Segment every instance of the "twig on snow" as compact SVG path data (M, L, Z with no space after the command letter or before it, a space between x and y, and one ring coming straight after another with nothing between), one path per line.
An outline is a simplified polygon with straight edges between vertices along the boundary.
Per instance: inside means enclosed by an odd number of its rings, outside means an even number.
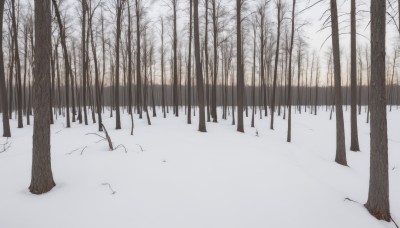
M82 149L80 154L83 155L84 150L88 147L86 146L84 147L82 148L84 149Z
M88 133L85 135L95 135L103 139L104 140L106 140L106 137L100 135L96 133Z
M70 152L66 153L66 155L70 155L75 152L79 150L81 148L76 148L78 149L75 149Z
M115 191L114 191L110 183L102 183L103 186L108 186L111 192L112 195L113 193L113 195L117 192Z
M114 149L114 151L118 149L119 148L123 148L125 151L125 153L129 153L128 152L126 148L123 144L121 144L117 145Z
M353 202L359 204L360 204L360 203L347 197L344 199L344 201L348 201Z
M139 147L142 153L143 152L145 151L143 147L139 144L135 144L138 146L139 146Z
M397 228L399 228L399 227L392 217L390 218L393 223L394 223Z
M0 153L6 152L11 146L11 143L7 140L10 138L6 138L6 142L1 144L0 145L0 146L4 147L0 150Z
M85 147L82 147L75 149L70 152L66 153L66 155L70 155L79 150L81 150L80 154L82 155L84 151L87 147L88 146L83 146Z

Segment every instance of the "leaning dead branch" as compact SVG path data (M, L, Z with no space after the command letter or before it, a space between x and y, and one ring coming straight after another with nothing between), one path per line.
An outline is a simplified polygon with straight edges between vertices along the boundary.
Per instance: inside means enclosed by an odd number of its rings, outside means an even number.
M100 135L96 133L88 133L85 135L95 135L103 139L103 140L107 140L106 139L105 137Z
M109 150L112 151L114 151L118 149L119 148L123 148L126 154L128 152L126 148L123 144L120 144L115 147L114 147L110 136L104 125L102 123L102 127L104 134L105 132L105 137L96 133L88 133L85 135L95 135L101 138L102 139L96 142L97 143L106 140L107 140L109 146ZM81 155L82 154L85 148L81 151Z
M110 151L113 151L114 149L111 139L103 123L102 126L104 133L105 131L106 138L108 142Z

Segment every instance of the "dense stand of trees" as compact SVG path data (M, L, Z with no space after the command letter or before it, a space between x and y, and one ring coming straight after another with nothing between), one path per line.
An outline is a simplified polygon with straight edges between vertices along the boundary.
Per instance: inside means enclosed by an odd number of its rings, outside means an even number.
M67 128L73 127L70 121L82 124L97 123L99 132L105 130L102 121L103 115L115 115L116 129L121 129L121 115L126 112L131 115L133 135L133 117L143 118L143 111L151 126L150 109L154 118L161 109L164 119L170 111L176 116L185 111L188 125L192 123L192 116L199 116L199 132L206 132L206 122L218 122L218 107L222 108L222 120L230 117L238 132L245 132L244 117L251 110L251 127L255 127L255 118L266 118L270 112L270 129L274 130L274 120L277 116L288 120L287 142L292 142L292 112L316 114L321 107L336 117L336 162L347 167L343 109L347 110L350 104L351 128L350 151L360 151L357 128L357 104L359 115L363 107L371 126L371 175L368 201L365 206L377 219L390 220L388 188L388 172L386 104L398 105L400 92L396 63L398 49L394 51L392 60L385 54L386 17L387 13L400 33L398 13L392 4L386 13L386 1L371 0L371 41L369 45L357 46L356 1L350 0L350 53L341 53L340 20L336 0L330 0L330 5L320 1L311 2L304 9L294 0L260 1L252 7L247 0L238 0L229 4L235 9L230 11L225 0L190 0L187 5L178 0L163 1L170 11L158 18L152 18L148 15L150 4L160 4L141 0L77 0L77 12L69 12L67 3L57 0L35 0L33 8L28 1L0 0L0 39L0 110L2 114L4 137L11 137L9 119L16 118L20 129L24 127L23 117L26 116L26 124L30 125L30 116L34 116L32 179L29 189L34 195L48 192L55 185L51 171L50 146L50 124L62 116ZM326 55L310 50L303 30L302 13L315 6L330 8L323 14L327 18L322 27L331 29L331 47ZM350 54L350 64L344 65L346 54ZM184 17L185 25L178 23ZM269 10L277 14L270 17ZM80 25L79 29L73 29L73 25ZM79 15L77 23L73 15Z

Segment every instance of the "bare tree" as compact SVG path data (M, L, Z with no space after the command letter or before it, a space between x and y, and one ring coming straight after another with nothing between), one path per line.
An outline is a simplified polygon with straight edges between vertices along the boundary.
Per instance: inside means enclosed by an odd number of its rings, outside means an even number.
M177 12L178 0L171 0L171 2L173 13L173 64L173 98L174 114L179 117L178 100L178 72L178 62L177 57L178 59L177 44L178 40L177 35Z
M34 194L42 194L51 190L55 185L53 178L51 167L50 148L50 113L48 108L50 105L50 80L51 79L50 70L51 36L51 0L34 0L35 20L35 51L34 84L34 100L33 104L35 112L34 118L33 137L33 147L32 170L32 174L31 183L29 187L30 192Z
M242 20L241 13L243 2L243 0L236 0L236 15L237 47L237 104L238 108L237 113L238 111L237 130L239 132L244 132L243 120L243 116L244 92L244 78L242 50L242 23L241 25Z
M359 151L358 133L357 120L357 109L356 105L357 101L357 73L356 50L356 7L355 0L351 0L351 77L351 132L351 140L350 151ZM361 89L361 84L360 87Z
M386 1L376 0L371 0L371 88L371 101L370 105L371 119L370 128L371 132L370 137L371 142L370 163L370 176L368 200L365 206L373 216L380 220L390 221L391 217L390 213L389 198L388 158L388 151L386 98L386 74L385 63L386 31Z
M66 40L65 27L62 22L60 13L56 0L52 0L55 11L56 16L59 29L59 30L63 52L65 69L65 98L66 114L67 128L71 127L70 121L69 104L69 79L70 69L68 51L66 43Z
M116 129L121 129L120 111L119 86L120 81L119 77L120 53L120 47L121 31L122 13L125 1L126 0L117 0L116 5L116 35L116 45L115 49L116 53L115 60L115 93L114 97L115 101L116 117Z
M342 165L347 166L346 154L345 143L344 122L343 117L342 102L341 79L340 54L339 34L338 21L337 7L336 0L330 0L331 12L331 17L332 39L333 59L334 63L334 67L335 95L336 119L336 156L335 161Z
M164 83L165 79L164 78L164 69L165 65L164 56L164 19L163 17L160 18L161 28L161 66L161 93L162 105L163 117L166 118L165 98L165 88Z
M136 91L137 95L136 96L136 100L137 110L139 114L139 118L142 119L142 108L141 110L142 102L142 93L141 72L141 62L140 58L141 54L141 44L140 39L141 33L141 29L140 24L141 26L142 7L142 1L140 0L135 0L136 21L136 42L137 46L136 51L136 68L137 72L136 75L137 79L136 84Z
M276 4L277 12L277 32L276 45L275 62L274 69L273 84L273 88L271 106L271 118L270 129L273 130L274 128L274 118L276 93L277 75L279 56L280 33L281 27L281 23L283 19L284 15L282 13L282 5L281 0L278 0Z
M194 34L195 57L196 65L196 77L197 93L197 97L199 109L199 131L202 132L206 132L205 115L204 93L203 78L201 62L200 55L200 44L199 23L199 18L198 7L199 3L198 0L194 0Z
M292 96L292 90L291 86L292 80L292 57L293 47L295 28L295 12L296 0L293 0L292 7L291 27L291 34L289 50L289 61L288 72L289 70L288 77L288 90L287 94L288 94L287 100L288 112L288 127L287 138L287 142L291 142L291 116Z
M11 137L11 133L9 121L9 116L7 96L6 85L5 77L4 64L3 49L3 45L1 41L0 44L0 94L2 107L2 111L3 133L3 137ZM0 3L0 40L3 40L3 20L4 8L5 0L1 0Z
M187 93L188 94L187 101L188 107L187 119L187 123L190 124L191 124L191 80L191 66L192 62L191 59L192 51L191 53L192 43L192 0L188 0L190 1L189 6L190 7L189 12L189 38L188 57L187 76L187 88L188 86Z
M103 131L102 123L101 108L100 84L99 74L99 68L98 64L99 64L97 56L95 41L95 38L93 32L93 18L95 11L97 7L95 7L89 16L89 25L88 25L90 30L91 44L95 71L95 91L96 109L98 117L98 129L99 131Z
M86 92L87 86L87 63L86 54L87 56L86 49L86 23L87 5L86 0L81 0L82 10L82 25L81 36L82 56L82 94L83 98L82 99L83 103L83 107L84 121L85 125L88 125L87 112L86 104L87 100L86 98L87 94Z
M14 46L13 44L14 50L13 48L14 54L14 58L16 69L16 77L17 87L16 85L17 93L17 100L18 120L18 128L22 128L23 126L22 105L22 91L21 70L21 66L19 54L18 35L17 23L15 5L15 0L11 0L11 7L12 9L11 14L12 22L13 36L13 40Z

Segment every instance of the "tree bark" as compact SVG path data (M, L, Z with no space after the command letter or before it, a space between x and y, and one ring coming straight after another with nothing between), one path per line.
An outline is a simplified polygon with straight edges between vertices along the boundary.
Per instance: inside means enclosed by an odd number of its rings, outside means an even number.
M0 94L2 107L2 111L3 133L3 137L11 137L11 133L9 121L9 114L7 96L6 86L5 75L4 64L3 49L3 45L1 41L0 44ZM1 0L0 3L0 40L3 40L3 20L4 8L5 0Z
M33 104L35 113L34 117L33 138L32 178L29 189L32 194L42 194L51 190L55 185L51 168L50 141L50 118L48 108L50 105L49 93L50 83L50 66L51 40L51 0L34 0L35 20L35 47L34 51L35 55L34 94L34 102Z
M199 24L199 18L198 7L199 3L198 0L194 0L194 40L195 50L196 72L196 77L197 93L197 97L199 109L199 129L197 129L201 132L206 132L205 115L204 93L203 78L201 61L200 57L200 45Z
M336 113L335 111L336 117L336 156L335 161L342 165L347 166L346 156L345 141L344 122L343 117L342 102L341 79L340 54L339 34L337 9L336 0L330 0L331 10L331 19L332 37L333 59L334 63L334 67L335 101Z
M192 51L191 53L192 43L192 0L188 0L190 1L189 8L190 6L189 21L189 44L188 57L187 76L187 91L188 95L187 97L187 101L188 107L187 105L188 110L187 117L187 123L190 124L191 124L191 106L192 108L191 101L192 97L191 96L191 66L192 62L191 59Z
M371 114L370 133L370 146L371 150L370 155L370 176L368 200L365 206L372 215L381 220L390 221L389 191L388 168L388 150L386 100L385 58L386 34L386 1L376 0L371 0L371 88L371 105L370 110Z
M277 5L277 21L277 38L276 45L275 62L274 69L273 88L271 106L271 116L270 129L273 130L274 128L274 120L276 92L277 76L278 65L279 57L279 50L280 38L281 20L282 22L281 15L281 9L282 7L281 2L282 1L278 0Z
M237 131L239 132L243 132L244 134L243 117L243 108L244 100L243 102L244 94L244 75L243 70L242 53L242 49L241 18L241 14L242 0L236 0L236 18L237 40L237 104L238 108Z
M291 88L292 82L292 60L293 44L294 40L295 24L295 12L296 0L293 0L292 13L291 33L290 45L289 50L289 61L288 72L289 70L288 79L288 98L287 96L288 102L287 101L288 109L288 127L287 138L287 142L291 142L291 121L292 95L292 86Z

